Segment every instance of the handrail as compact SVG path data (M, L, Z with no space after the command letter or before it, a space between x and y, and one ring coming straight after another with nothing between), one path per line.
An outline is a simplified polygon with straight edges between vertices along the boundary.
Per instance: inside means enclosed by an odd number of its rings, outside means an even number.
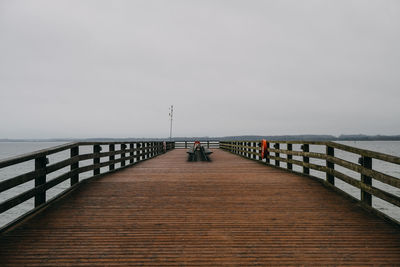
M207 148L219 148L220 141L210 140L205 140L199 142ZM195 141L175 141L175 148L188 148L192 146L193 146Z
M0 169L6 167L20 163L40 157L49 155L63 151L79 145L81 144L77 142L72 142L74 143L70 143L57 146L29 153L28 153L21 155L0 160Z
M13 166L17 166L22 163L34 161L35 165L35 169L4 180L0 182L0 193L18 187L25 190L13 195L10 194L0 202L0 214L30 199L34 198L34 209L22 215L11 222L0 230L1 232L34 211L39 209L54 199L50 200L46 199L46 191L63 182L70 179L70 187L61 192L59 196L81 184L84 180L79 178L79 174L84 172L93 171L91 178L118 170L145 160L152 158L175 148L175 142L146 141L140 142L137 141L133 142L124 141L120 142L115 141L113 142L75 142L61 145L25 154L0 160L0 170L7 167ZM56 153L70 151L70 156L50 164L47 157ZM69 170L49 180L46 179L48 174L58 171L70 166ZM92 152L88 153L80 154L80 147L92 147ZM23 184L33 180L35 184L33 188L24 187ZM91 164L84 166L79 166L80 162L92 160ZM101 152L103 146L108 146L108 151ZM108 171L100 172L103 167L108 167ZM106 157L106 161L100 162ZM117 168L116 164L121 164Z
M317 141L268 141L265 150L265 158L261 158L262 152L261 141L234 140L230 141L220 141L220 148L241 156L262 162L268 165L299 173L293 170L293 164L302 167L301 175L313 177L310 173L310 169L319 171L325 173L325 177L322 181L325 185L332 187L354 199L351 195L336 187L335 182L336 178L348 184L360 189L360 200L357 199L362 206L387 219L394 221L399 225L398 218L394 219L389 214L384 214L372 206L372 197L377 197L400 208L400 196L387 191L387 190L375 187L371 184L373 179L396 188L400 188L400 178L389 175L373 169L372 159L376 159L382 161L394 164L400 165L400 157L395 156L369 150L357 148L342 144L333 142ZM360 157L358 164L335 156L335 151L343 151L352 153ZM339 166L354 172L359 173L361 179L356 179L335 169L335 165ZM322 147L325 149L325 153L310 152L310 145ZM310 163L310 158L326 161L324 165ZM301 145L301 150L293 150L293 145ZM302 157L302 160L294 160L292 156ZM281 144L286 144L286 149L281 149ZM286 166L281 165L282 161L286 163ZM272 159L275 164L270 164Z

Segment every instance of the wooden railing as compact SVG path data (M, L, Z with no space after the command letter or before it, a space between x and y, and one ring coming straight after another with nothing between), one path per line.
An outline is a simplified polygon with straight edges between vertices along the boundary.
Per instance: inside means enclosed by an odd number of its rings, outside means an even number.
M65 193L79 185L85 180L80 180L79 174L93 171L92 175L88 175L94 177L115 171L154 157L174 148L174 142L76 142L55 147L3 160L0 161L0 171L4 168L28 162L34 162L34 170L12 177L6 179L0 182L0 193L14 188L24 184L30 181L34 181L34 188L28 187L24 192L13 195L8 199L4 200L0 203L0 214L30 199L34 198L34 209L18 218L13 223L43 206L47 204L46 191L69 179L71 185L62 193ZM48 157L60 152L69 152L69 156L57 162L50 162ZM47 175L69 167L69 170L54 178L48 179ZM87 153L80 153L80 148L91 148L91 152ZM90 164L85 166L80 166L81 161L86 163L90 160ZM101 151L105 148L106 152Z
M189 148L193 146L194 145L194 141L175 141L175 148ZM200 143L204 146L208 148L219 148L219 141L209 140L205 141L200 141Z
M376 197L400 208L400 198L398 194L391 193L384 189L373 186L372 179L398 189L400 188L400 179L391 175L373 169L372 160L377 160L393 164L397 167L400 167L400 158L394 156L372 151L361 149L338 143L330 142L313 142L291 141L268 141L265 153L265 158L261 159L261 141L220 141L220 148L242 156L248 158L262 162L269 165L316 178L324 184L360 202L361 206L393 222L394 218L372 207L372 196ZM339 179L348 184L359 189L360 194L360 198L355 198L344 191L335 186L335 179ZM357 163L338 157L337 154L343 154L345 152L358 157ZM360 178L358 179L334 168L339 165L341 169L348 170L359 174ZM310 174L310 169L323 173L325 177L321 179ZM310 152L310 146L316 147L317 152ZM310 159L319 161L320 164L310 162ZM294 165L302 167L294 171ZM397 218L394 222L399 223ZM298 149L293 149L295 145Z

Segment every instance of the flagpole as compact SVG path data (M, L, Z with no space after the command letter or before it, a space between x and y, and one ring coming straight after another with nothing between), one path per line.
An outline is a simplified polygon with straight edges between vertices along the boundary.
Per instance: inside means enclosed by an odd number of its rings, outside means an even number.
M170 141L172 141L172 133L173 117L173 105L171 105L170 110L169 117L170 115Z

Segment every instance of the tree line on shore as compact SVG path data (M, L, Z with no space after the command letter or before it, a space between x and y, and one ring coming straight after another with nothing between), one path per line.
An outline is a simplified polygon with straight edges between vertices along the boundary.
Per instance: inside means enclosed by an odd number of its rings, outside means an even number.
M60 138L38 139L0 139L0 142L67 142L84 141L88 142L126 141L216 141L239 140L246 140L253 141L264 139L268 140L291 141L400 141L400 135L369 135L358 134L354 135L342 135L338 136L328 135L246 135L234 136L212 137L173 137L172 139L168 138Z

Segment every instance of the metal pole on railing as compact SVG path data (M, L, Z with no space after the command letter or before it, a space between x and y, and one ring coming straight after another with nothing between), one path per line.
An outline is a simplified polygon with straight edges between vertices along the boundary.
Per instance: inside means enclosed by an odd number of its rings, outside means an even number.
M172 141L172 133L173 117L173 105L171 105L170 108L169 116L170 118L170 141Z

